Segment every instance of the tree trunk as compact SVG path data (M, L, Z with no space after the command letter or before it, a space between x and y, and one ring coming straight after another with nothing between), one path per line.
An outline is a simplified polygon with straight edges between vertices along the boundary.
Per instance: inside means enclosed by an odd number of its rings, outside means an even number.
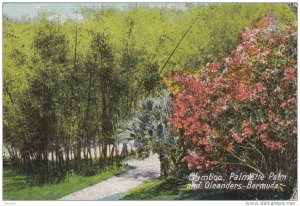
M167 159L165 155L164 154L160 154L159 156L160 164L160 177L163 179L167 177Z

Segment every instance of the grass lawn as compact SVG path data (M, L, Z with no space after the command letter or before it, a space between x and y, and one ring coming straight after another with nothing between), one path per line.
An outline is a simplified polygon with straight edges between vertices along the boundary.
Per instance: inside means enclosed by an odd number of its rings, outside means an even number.
M73 174L67 177L63 182L56 184L57 183L48 184L40 186L32 186L28 184L26 180L26 176L20 173L14 171L8 167L4 167L3 176L3 199L6 200L55 200L60 198L66 195L81 189L100 182L110 178L116 174L119 174L127 170L124 166L118 170L114 170L100 173L93 176L86 177Z
M198 200L221 199L226 199L224 196L224 191L213 191L213 198L211 191L196 190L190 190L186 189L186 185L184 182L174 179L168 179L164 180L156 180L142 185L131 190L125 195L120 200Z
M121 200L173 200L178 199L179 191L176 182L173 181L169 179L167 180L156 180L139 186L129 191Z
M252 191L254 190L192 190L186 189L186 182L182 180L174 179L170 178L165 180L156 180L139 186L131 190L125 194L123 196L120 200L253 200L257 199L262 200L270 200L287 199L280 195L284 195L275 191L267 190L264 191L260 190Z

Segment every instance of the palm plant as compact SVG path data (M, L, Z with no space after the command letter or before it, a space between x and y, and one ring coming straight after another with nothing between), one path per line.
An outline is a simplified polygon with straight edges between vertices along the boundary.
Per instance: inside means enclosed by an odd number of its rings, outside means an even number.
M139 151L153 152L159 154L161 165L161 176L164 177L169 173L176 174L178 171L178 165L180 162L182 156L179 150L179 137L172 132L171 128L168 124L169 116L171 115L171 111L169 94L166 93L158 97L150 97L146 98L139 102L139 110L134 111L132 117L123 123L121 132L119 134L120 138L124 140L134 140L135 147Z

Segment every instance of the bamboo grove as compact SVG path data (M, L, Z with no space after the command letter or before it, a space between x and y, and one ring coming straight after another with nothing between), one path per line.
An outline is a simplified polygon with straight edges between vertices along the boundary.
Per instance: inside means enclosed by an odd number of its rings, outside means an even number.
M188 71L195 71L214 59L224 56L234 48L239 40L239 34L246 27L251 27L253 21L263 14L273 10L282 25L292 25L296 18L294 11L285 4L220 4L188 6L185 10L164 7L150 8L139 6L121 10L110 8L79 8L77 12L81 19L63 19L57 14L41 12L37 18L32 19L26 18L17 20L4 16L3 23L3 76L4 130L3 141L13 167L28 174L28 181L44 183L63 180L66 175L72 171L85 175L92 175L97 172L120 167L124 157L135 152L127 148L125 142L123 149L119 152L120 137L117 132L119 123L126 120L137 107L139 100L149 96L157 96L165 89L161 79L167 74L184 69Z

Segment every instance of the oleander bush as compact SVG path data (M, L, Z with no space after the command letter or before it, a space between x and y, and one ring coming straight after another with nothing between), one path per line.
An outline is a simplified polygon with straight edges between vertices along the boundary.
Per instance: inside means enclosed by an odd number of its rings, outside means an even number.
M172 105L174 113L169 122L184 141L188 151L184 159L190 169L204 172L209 170L226 172L233 171L249 171L262 174L267 174L271 171L287 175L289 179L280 187L289 193L296 179L297 133L297 35L297 26L279 27L276 23L276 16L270 12L258 19L253 29L246 29L241 33L242 41L228 57L208 64L199 73L192 75L184 75L176 72L165 81L172 96Z

